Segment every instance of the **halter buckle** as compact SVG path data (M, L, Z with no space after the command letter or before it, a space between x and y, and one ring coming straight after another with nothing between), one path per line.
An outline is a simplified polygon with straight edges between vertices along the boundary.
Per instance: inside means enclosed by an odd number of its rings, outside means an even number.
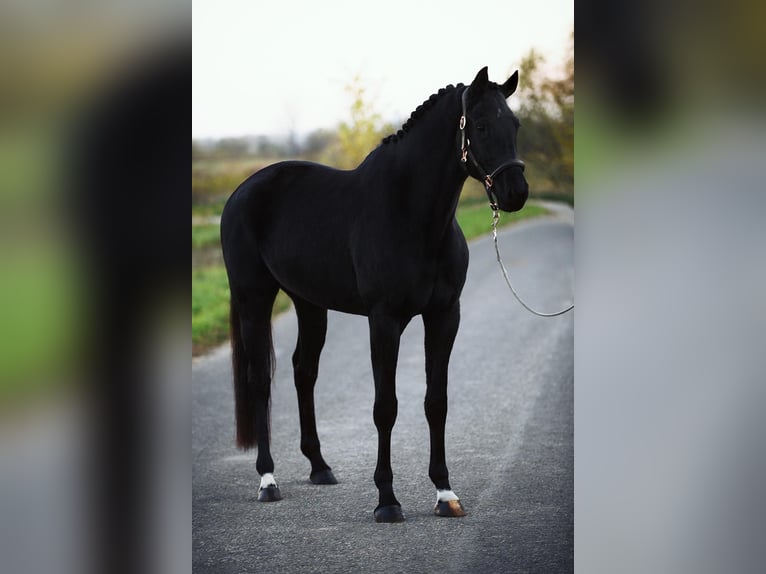
M462 149L461 162L466 163L467 161L467 155L468 151L465 147Z
M459 127L460 130L464 130L465 128L466 123L466 119L465 115L460 116Z
M484 181L485 186L489 189L490 188L493 186L493 180L491 176L490 175L486 175Z

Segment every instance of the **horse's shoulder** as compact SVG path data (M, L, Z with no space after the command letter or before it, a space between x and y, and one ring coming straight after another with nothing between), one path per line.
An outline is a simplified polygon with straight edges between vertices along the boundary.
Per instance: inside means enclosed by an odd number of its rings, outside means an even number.
M447 233L448 241L452 248L465 255L467 261L468 249L467 241L461 227L459 225L456 218L453 218L448 228Z
M461 228L454 219L448 229L446 241L445 257L449 274L454 275L463 283L467 270L469 258L469 251L467 242Z

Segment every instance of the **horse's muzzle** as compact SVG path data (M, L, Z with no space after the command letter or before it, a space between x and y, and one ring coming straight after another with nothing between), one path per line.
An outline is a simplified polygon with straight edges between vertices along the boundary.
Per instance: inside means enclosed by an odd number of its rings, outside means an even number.
M526 180L523 174L523 165L519 167L515 166L505 171L497 177L493 190L497 200L497 204L500 209L507 212L511 212L518 211L523 208L528 197L529 188Z

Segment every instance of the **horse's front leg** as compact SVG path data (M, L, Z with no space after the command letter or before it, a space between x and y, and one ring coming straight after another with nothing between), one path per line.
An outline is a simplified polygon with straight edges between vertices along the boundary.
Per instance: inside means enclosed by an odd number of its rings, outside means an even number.
M458 328L460 315L458 302L452 308L422 314L424 323L427 389L424 407L430 431L430 453L429 475L437 490L437 499L434 511L436 515L451 517L465 516L465 512L458 498L450 487L445 450L445 429L448 403L447 390L449 359Z
M378 433L378 456L374 477L379 493L379 503L374 512L375 522L400 522L404 520L399 501L395 497L392 486L393 476L390 453L391 435L397 414L398 406L395 387L395 377L400 339L403 328L401 322L385 314L371 314L369 318L372 366L375 386L374 420Z

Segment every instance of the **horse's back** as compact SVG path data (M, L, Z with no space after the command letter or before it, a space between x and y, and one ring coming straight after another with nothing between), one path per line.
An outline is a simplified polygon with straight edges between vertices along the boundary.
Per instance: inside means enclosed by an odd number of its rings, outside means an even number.
M358 294L350 250L350 238L354 221L353 215L354 191L351 173L310 162L288 161L271 165L252 175L239 186L227 203L222 216L222 240L225 257L227 251L243 253L255 264L262 263L285 291L295 294L319 306L357 313L363 312Z
M346 172L315 163L302 161L286 161L267 166L247 178L235 191L226 203L222 215L222 238L239 225L247 227L252 234L252 239L262 242L271 240L272 236L289 235L286 228L292 227L299 235L302 227L311 226L312 219L318 219L340 211L345 211L344 206L349 202L346 198L348 185ZM336 216L334 223L339 223Z
M285 161L270 165L254 173L239 185L227 202L222 217L222 222L239 217L249 217L252 223L265 225L268 220L280 215L279 210L291 207L299 212L306 209L302 207L307 203L327 203L327 192L344 187L347 172L319 164L305 161Z

